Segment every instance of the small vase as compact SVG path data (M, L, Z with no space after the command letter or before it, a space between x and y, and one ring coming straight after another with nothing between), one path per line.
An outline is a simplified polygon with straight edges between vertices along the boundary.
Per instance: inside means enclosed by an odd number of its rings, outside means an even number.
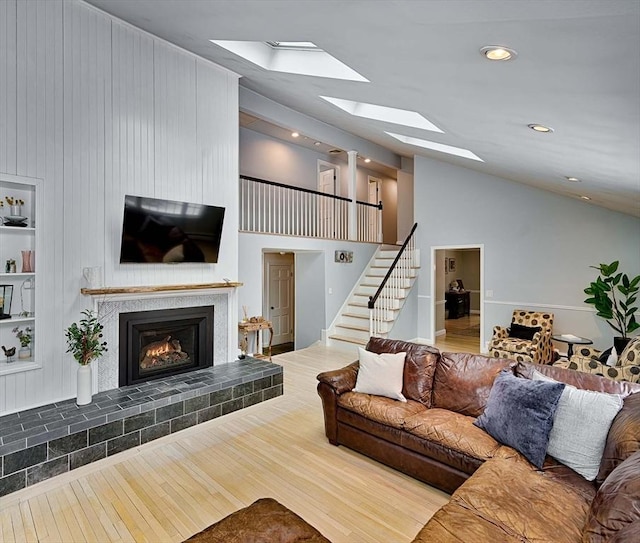
M29 359L31 356L31 348L27 346L28 347L21 347L18 352L18 358L21 359Z
M92 399L92 387L91 364L79 365L77 373L77 405L86 405L91 403Z
M32 250L21 250L22 260L22 273L29 273L33 272L32 257Z
M10 215L14 217L21 217L21 211L22 213L21 207L23 206L19 205L11 205L9 206L10 210Z

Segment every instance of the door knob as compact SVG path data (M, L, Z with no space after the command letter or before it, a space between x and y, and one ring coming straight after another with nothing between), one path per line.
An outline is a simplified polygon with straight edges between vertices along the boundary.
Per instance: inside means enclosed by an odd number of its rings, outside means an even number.
M272 306L269 308L272 310L274 310L274 307Z

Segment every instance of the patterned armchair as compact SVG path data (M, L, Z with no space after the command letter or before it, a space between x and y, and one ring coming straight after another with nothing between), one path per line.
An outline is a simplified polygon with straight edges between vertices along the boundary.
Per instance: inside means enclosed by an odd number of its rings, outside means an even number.
M554 315L550 313L518 310L513 310L512 325L509 329L498 325L494 327L492 340L489 345L489 352L490 356L540 364L552 363L554 354L551 338L553 331L553 323ZM539 331L535 332L530 340L511 336L515 335L511 330L514 324L523 327L540 327Z
M582 372L595 374L619 381L628 381L636 383L640 383L640 337L636 337L631 340L626 347L618 357L617 366L609 367L598 360L602 353L594 348L584 347L577 350L570 360L564 359L560 359L552 365L556 366L571 369Z

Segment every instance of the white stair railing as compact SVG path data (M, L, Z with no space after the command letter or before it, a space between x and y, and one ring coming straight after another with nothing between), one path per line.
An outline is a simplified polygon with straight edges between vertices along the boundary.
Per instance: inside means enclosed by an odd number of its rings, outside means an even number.
M376 336L388 332L385 323L390 320L393 310L398 309L399 300L404 297L404 289L410 288L415 268L419 267L418 253L415 247L415 240L414 233L417 226L417 222L412 228L376 293L369 298L368 306L369 310L369 329L370 336Z

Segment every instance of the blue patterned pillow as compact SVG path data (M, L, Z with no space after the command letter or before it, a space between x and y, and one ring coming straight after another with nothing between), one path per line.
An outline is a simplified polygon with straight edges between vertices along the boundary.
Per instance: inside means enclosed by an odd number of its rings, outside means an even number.
M473 424L483 429L498 441L515 449L525 456L533 465L540 469L543 465L556 409L565 385L561 383L552 383L515 377L510 369L505 369L497 376L491 389L485 410Z

